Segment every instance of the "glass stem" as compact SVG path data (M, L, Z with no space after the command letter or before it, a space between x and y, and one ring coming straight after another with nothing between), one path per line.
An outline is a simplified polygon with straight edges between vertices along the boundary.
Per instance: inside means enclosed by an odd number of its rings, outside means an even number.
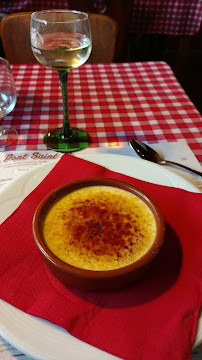
M72 130L70 126L69 119L68 107L67 88L67 82L69 70L65 70L65 71L58 70L59 77L62 91L63 105L63 126L61 136L64 137L68 137L72 136Z

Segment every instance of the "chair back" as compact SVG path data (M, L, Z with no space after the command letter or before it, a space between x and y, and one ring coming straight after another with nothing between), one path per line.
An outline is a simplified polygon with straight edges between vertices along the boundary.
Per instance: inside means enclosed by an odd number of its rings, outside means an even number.
M1 38L4 54L7 60L12 64L34 64L38 62L34 56L31 49L30 36L30 24L31 12L25 12L23 13L16 13L9 15L1 21Z
M115 57L115 50L117 34L117 24L115 20L108 16L99 14L89 13L89 18L91 27L92 37L92 51L88 61L86 62L95 63L109 63L114 61Z
M76 9L84 12L93 13L98 13L106 15L114 19L117 23L117 40L115 48L115 59L119 61L125 59L126 54L128 50L127 49L127 44L128 32L131 19L131 16L133 8L134 0L106 0L102 1L88 0L68 0L69 5L70 9Z
M1 28L0 30L3 49L6 59L12 64L38 64L38 62L32 53L30 39L30 21L32 12L26 12L22 13L17 13L9 15L2 20L0 24ZM89 18L91 27L93 47L92 52L88 61L91 63L106 63L114 61L115 48L117 32L117 24L115 20L108 16L90 13Z

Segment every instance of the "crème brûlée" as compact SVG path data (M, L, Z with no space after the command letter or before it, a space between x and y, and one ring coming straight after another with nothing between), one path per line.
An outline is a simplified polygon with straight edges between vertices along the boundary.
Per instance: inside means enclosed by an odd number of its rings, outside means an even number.
M156 222L151 210L139 197L125 190L109 186L104 186L91 186L76 190L64 196L52 205L45 218L43 226L43 232L45 241L49 249L61 260L73 266L88 270L103 271L121 268L128 265L141 258L151 247L155 239L156 233Z

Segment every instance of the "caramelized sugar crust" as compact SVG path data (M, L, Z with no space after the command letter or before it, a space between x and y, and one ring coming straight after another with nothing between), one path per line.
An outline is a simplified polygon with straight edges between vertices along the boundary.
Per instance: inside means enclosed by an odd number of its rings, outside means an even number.
M154 217L151 211L145 203L136 196L124 190L107 186L92 186L77 190L65 196L53 205L45 218L43 231L46 244L57 257L69 264L81 268L91 270L110 270L122 267L128 265L142 257L152 245L154 241L156 233L156 225Z

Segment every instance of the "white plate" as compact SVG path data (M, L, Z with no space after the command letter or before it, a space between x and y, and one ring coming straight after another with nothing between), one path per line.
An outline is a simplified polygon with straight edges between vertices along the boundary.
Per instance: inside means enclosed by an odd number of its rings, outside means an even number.
M72 336L65 330L49 322L27 314L19 310L0 299L0 334L11 344L24 353L36 359L47 360L53 360L57 359L64 360L76 360L80 359L85 360L112 360L118 358L91 346L79 340ZM101 154L93 154L83 155L78 153L74 155L104 166L111 170L115 171L143 180L158 184L181 188L193 192L200 192L198 189L186 180L166 169L155 164L139 159L123 155ZM43 179L55 165L56 161L51 162L38 166L25 174L12 181L1 190L0 219L0 224L13 212L13 206L17 207L20 203ZM201 343L202 335L201 330L202 326L200 318L194 347Z

